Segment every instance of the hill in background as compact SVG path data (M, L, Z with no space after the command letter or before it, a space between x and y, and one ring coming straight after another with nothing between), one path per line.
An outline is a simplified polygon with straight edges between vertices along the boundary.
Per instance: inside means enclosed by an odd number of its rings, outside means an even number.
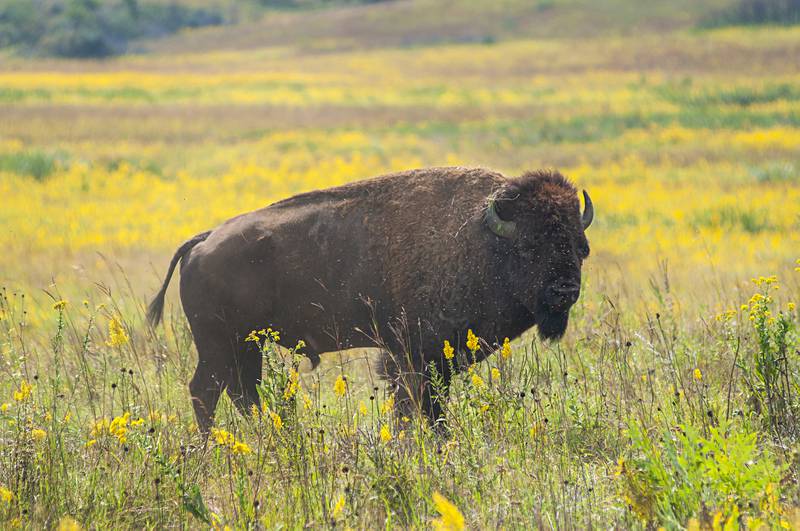
M345 50L428 45L444 43L489 43L517 39L572 38L658 33L684 28L750 24L792 24L800 20L800 0L713 0L706 2L682 1L647 3L624 0L496 0L250 0L246 1L216 0L0 0L0 46L23 55L55 56L85 58L147 52L187 53L208 51L293 46L312 51Z

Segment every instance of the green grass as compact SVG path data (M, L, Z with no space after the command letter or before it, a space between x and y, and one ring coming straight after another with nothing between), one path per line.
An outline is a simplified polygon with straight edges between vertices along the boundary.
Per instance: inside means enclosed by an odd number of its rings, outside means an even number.
M206 444L196 430L185 387L193 369L191 339L180 315L169 315L166 335L148 333L136 320L115 331L115 299L52 310L49 341L35 342L24 333L24 298L4 291L0 324L5 369L11 382L0 422L2 485L15 494L0 506L4 521L58 521L65 515L100 527L286 526L427 527L438 514L431 499L435 491L454 503L473 527L643 527L650 521L678 529L693 519L707 526L715 521L762 522L770 526L790 521L798 496L794 451L798 434L800 366L793 352L798 346L797 313L780 309L773 281L766 280L745 309L707 318L701 328L675 310L668 291L656 283L655 313L619 314L613 302L591 289L575 310L570 337L562 344L543 344L530 334L512 346L509 357L498 355L456 378L446 410L448 430L438 435L419 420L393 417L390 393L366 372L358 355L339 365L326 360L318 372L301 374L296 390L288 394L290 371L303 357L264 341L265 379L260 392L264 410L241 418L226 399L218 410L218 432ZM343 395L335 394L333 381L343 376L347 383ZM23 390L32 384L30 396L10 396Z
M732 89L720 90L686 91L691 88L685 84L679 85L666 85L658 88L657 93L666 99L682 105L695 106L734 105L745 107L759 103L768 103L781 100L792 101L800 100L800 88L789 84L781 83L779 84L770 84L760 88L736 87Z

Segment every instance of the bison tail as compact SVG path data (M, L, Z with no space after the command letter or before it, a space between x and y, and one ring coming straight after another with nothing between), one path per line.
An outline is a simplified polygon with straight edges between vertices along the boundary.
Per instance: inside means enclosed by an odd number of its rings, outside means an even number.
M147 312L147 320L152 327L156 327L159 323L162 316L166 292L174 270L180 260L196 245L206 240L211 233L211 230L197 235L187 241L180 246L174 255L171 261L167 272L166 277L160 290L149 305Z

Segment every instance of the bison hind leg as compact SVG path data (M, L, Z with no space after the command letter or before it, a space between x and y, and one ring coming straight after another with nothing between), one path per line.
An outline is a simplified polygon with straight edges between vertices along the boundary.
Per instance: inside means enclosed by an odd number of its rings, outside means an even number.
M221 395L231 384L235 384L234 376L235 366L235 338L230 335L226 329L217 323L197 320L192 320L190 324L198 354L198 364L193 377L189 384L189 388L196 418L200 431L207 435L213 425L215 412Z
M197 346L199 357L198 365L189 386L192 403L199 429L204 434L208 434L212 426L215 412L221 394L226 387L230 378L230 369L220 360L210 356L208 343L196 339L195 342ZM224 355L224 350L215 350L220 355Z

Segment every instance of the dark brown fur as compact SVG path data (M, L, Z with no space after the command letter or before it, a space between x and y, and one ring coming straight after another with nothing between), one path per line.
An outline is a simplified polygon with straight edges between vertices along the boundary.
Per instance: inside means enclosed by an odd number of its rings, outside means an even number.
M316 366L321 353L356 347L385 346L382 368L390 380L398 384L398 406L406 413L415 405L434 420L441 416L441 401L431 396L429 369L434 366L447 384L452 374L442 355L443 340L449 340L461 354L456 368L463 367L465 334L468 328L490 343L516 337L536 324L543 338L556 339L563 334L577 291L564 298L553 286L579 286L581 266L588 252L576 189L556 171L537 171L512 179L484 169L434 168L392 174L339 187L302 194L230 220L184 244L174 258L169 271L181 257L181 299L198 349L199 363L190 387L200 427L208 430L220 394L225 388L242 411L259 402L256 388L261 376L261 357L243 339L252 330L269 326L280 331L283 345L291 346L304 339L307 355ZM484 217L489 197L495 198L497 215L503 220L514 220L519 228L514 238L501 238L487 228ZM148 313L152 323L158 322L169 275ZM490 354L484 345L479 358Z

